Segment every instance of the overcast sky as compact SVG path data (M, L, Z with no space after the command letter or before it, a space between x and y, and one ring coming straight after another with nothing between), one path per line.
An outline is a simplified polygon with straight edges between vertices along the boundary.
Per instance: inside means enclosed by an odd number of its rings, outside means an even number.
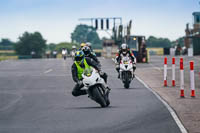
M200 11L200 6L198 0L0 0L0 38L8 38L13 41L17 41L19 36L26 31L30 32L39 31L48 42L49 43L56 43L66 41L71 41L70 36L74 29L76 25L82 23L86 23L78 21L79 18L102 17L123 17L123 24L127 24L131 18L133 22L132 29L132 34L137 35L145 35L147 36L152 35L158 37L166 37L170 39L170 40L174 40L179 37L184 36L184 32L186 23L192 24L193 21L192 14L195 11ZM99 32L101 37L108 34L103 32Z

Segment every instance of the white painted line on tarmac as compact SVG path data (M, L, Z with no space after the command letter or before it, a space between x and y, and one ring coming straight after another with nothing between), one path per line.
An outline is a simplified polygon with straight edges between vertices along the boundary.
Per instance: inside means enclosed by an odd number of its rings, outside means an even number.
M48 69L48 70L44 72L46 74L54 70L52 69Z
M183 125L175 112L165 100L160 96L152 89L142 80L138 77L136 75L136 79L138 80L150 91L163 103L168 110L178 126L182 133L188 133L184 126Z
M2 111L6 110L14 105L19 101L20 101L20 100L22 97L22 95L18 95L18 98L15 100L9 103L9 104L2 108L0 108L0 111Z
M160 71L161 72L162 72L161 68L158 67L150 63L149 63L153 68Z
M200 58L198 57L196 57L194 56L195 59L200 61Z
M112 61L115 62L115 60L116 59L112 58Z

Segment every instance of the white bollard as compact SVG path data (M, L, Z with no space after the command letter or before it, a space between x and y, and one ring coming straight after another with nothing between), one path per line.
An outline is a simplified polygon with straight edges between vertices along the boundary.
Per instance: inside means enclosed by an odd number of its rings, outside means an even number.
M184 95L184 71L183 62L183 58L180 58L180 97L182 97L183 99Z
M175 86L175 57L173 57L172 60L172 86Z
M194 73L194 62L192 61L190 61L190 83L191 93L191 97L195 97L195 86Z
M164 60L164 86L167 86L167 57L165 57Z

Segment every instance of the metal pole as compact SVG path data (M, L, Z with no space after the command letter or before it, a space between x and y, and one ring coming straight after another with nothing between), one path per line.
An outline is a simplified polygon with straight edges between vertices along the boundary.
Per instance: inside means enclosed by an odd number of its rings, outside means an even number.
M93 19L91 19L91 26L93 26Z

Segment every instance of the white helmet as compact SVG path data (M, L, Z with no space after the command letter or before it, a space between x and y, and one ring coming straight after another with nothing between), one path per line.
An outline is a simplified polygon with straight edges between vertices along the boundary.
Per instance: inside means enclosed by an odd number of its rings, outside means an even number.
M121 50L123 54L126 54L128 51L128 45L124 43L121 45Z
M89 47L91 47L91 43L90 42L86 42L86 45Z
M74 45L73 44L72 49L76 49L76 46Z

